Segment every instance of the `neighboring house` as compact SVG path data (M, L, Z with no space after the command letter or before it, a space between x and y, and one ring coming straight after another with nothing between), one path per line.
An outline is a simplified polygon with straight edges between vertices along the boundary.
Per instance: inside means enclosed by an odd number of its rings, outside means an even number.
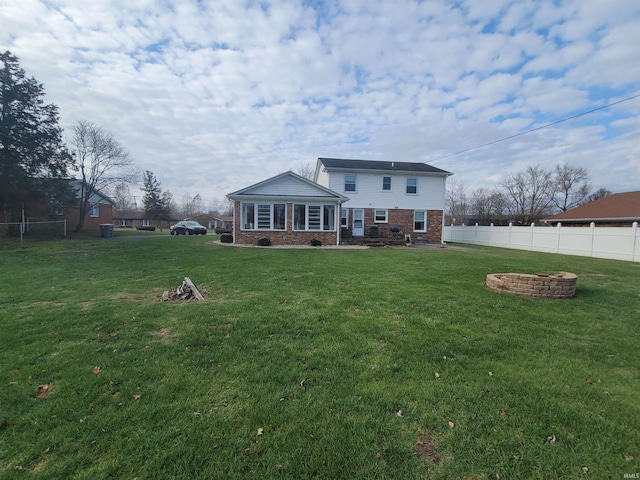
M113 208L117 202L101 192L96 190L90 197L89 206L83 227L86 230L98 230L101 224L113 224ZM60 210L70 227L75 227L79 221L79 198L81 189L81 180L74 180L72 183L77 194L78 200L75 205L69 205Z
M208 229L213 230L217 233L231 233L233 229L233 216L223 215L213 216L209 222Z
M116 211L113 215L113 222L116 227L125 228L135 228L152 226L152 222L147 218L145 218L145 212L138 210L129 210L127 211Z
M319 185L349 197L349 201L342 205L340 223L344 240L350 237L363 238L400 238L404 241L415 243L441 243L445 204L446 180L451 173L423 163L322 158L318 158L314 178Z
M42 198L34 198L24 203L24 213L25 219L32 222L56 220L66 220L68 229L74 228L79 222L79 210L80 180L71 180L71 185L77 196L75 202L62 202L50 196ZM116 202L98 190L91 195L89 207L84 224L85 229L94 230L98 230L101 224L113 224L113 207ZM10 220L5 218L4 212L0 211L0 222L5 222ZM19 218L12 221L22 221Z
M640 222L640 191L635 191L623 193L613 194L544 219L545 222L554 225L560 222L564 225L589 226L592 222L600 226L631 226L633 222Z
M341 206L349 198L289 171L229 194L227 196L233 203L233 232L234 244L257 245L260 238L270 238L272 245L309 245L313 239L321 241L323 245L338 245L340 241L340 216Z

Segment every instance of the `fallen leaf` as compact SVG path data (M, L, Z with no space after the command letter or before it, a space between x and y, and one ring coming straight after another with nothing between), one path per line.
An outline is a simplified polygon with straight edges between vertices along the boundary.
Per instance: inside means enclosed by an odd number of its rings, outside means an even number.
M547 438L548 443L552 443L550 444L556 443L556 439L555 435L552 435Z
M586 383L591 384L593 384L593 382L589 377L585 377L584 379Z
M37 387L38 391L37 396L37 398L41 399L45 399L47 394L51 387L51 384L42 384Z
M434 376L437 381L440 377L439 373L437 372L435 372Z
M454 424L452 421L449 421L448 424L449 428L454 428L455 425Z
M632 455L628 455L624 457L627 462L630 462L634 460L636 458Z
M257 431L257 435L259 436L263 435L263 428L258 428Z
M398 417L402 418L403 416L402 410L398 410L395 415Z
M133 397L134 400L139 400L141 398L141 394L134 394Z
M100 375L101 373L101 367L100 365L93 367L93 373L96 375Z
M494 372L493 371L489 371L488 373L491 378L494 374Z
M589 469L587 467L583 467L582 469L582 473L586 475L587 473L588 475Z
M114 392L112 396L114 397L112 398L116 398L118 397L122 394L121 393L120 391L115 391L117 392Z
M504 417L508 417L509 415L507 411L503 409L501 410L500 411L500 415Z

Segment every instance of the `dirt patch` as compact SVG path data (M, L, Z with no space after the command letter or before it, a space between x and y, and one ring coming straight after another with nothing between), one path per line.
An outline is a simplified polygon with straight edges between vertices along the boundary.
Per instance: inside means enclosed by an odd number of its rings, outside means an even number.
M436 450L436 445L434 440L431 436L427 434L422 434L414 446L413 450L418 459L424 462L436 463L440 463L441 459Z
M157 331L151 332L151 334L163 340L167 341L172 339L175 335L168 326Z

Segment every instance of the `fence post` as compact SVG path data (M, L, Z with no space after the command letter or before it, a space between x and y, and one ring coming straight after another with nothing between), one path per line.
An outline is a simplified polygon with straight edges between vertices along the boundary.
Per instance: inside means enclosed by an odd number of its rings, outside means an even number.
M509 248L512 248L512 229L513 223L511 222L509 222Z
M534 235L535 222L532 222L531 224L530 237L530 250L533 251Z
M590 256L593 257L594 238L595 236L595 222L591 222L590 225L591 240L590 243Z
M635 261L635 255L637 244L637 240L638 222L633 222L632 227L632 231L633 239L631 257L631 261Z
M478 224L476 221L474 231L474 244L477 244L477 238L478 228Z
M561 222L558 222L557 225L557 244L556 253L560 253L560 249L561 231L561 226L562 226Z

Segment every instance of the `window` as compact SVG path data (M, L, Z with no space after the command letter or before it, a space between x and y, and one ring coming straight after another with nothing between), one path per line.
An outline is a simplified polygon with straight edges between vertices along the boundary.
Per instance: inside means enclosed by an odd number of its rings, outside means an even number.
M335 205L314 205L294 204L294 230L335 230Z
M286 204L273 204L273 230L285 230L286 220Z
M142 219L141 222L141 226L150 226L150 220L148 219Z
M245 230L284 230L286 223L286 204L281 204L259 203L260 204L248 203L242 203L241 228Z
M407 178L406 181L406 193L409 194L417 194L417 178Z
M323 229L332 231L335 230L335 205L324 205L323 212Z
M385 191L391 191L391 177L389 176L385 176L383 177L382 190Z
M90 217L94 217L95 218L99 217L100 210L99 209L99 204L95 203L97 204L92 204L90 207Z
M344 191L347 192L356 192L357 190L357 186L356 182L357 180L356 175L345 175L344 180Z
M308 208L308 230L321 230L321 213L322 207L318 205L309 205Z
M348 209L346 208L342 208L341 211L341 227L344 228L348 228Z
M63 202L57 200L52 198L51 201L51 207L54 214L59 216L64 214L64 207Z
M241 224L243 229L250 229L250 230L254 229L255 219L255 205L252 203L246 203L242 205L242 209Z
M426 232L426 212L424 211L414 211L414 231L419 232Z
M374 213L374 219L375 223L387 223L388 221L388 211L386 210L375 210Z
M294 230L306 230L306 205L295 204L294 207Z

